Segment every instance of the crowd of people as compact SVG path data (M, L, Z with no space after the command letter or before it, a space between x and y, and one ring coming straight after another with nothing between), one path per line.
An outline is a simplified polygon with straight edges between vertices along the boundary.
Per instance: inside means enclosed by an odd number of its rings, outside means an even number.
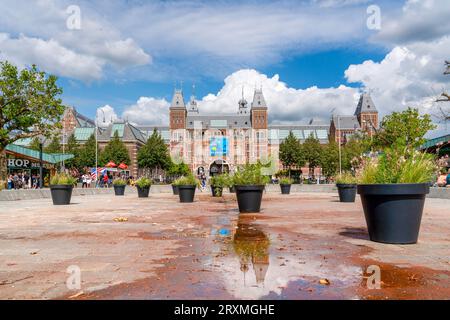
M11 190L12 189L35 189L39 188L39 182L40 178L39 174L34 174L30 175L27 171L23 172L19 172L12 174L11 173L8 177L7 184L7 189Z
M437 183L436 183L438 187L450 187L450 169L447 170L449 171L441 171L441 174L438 176Z

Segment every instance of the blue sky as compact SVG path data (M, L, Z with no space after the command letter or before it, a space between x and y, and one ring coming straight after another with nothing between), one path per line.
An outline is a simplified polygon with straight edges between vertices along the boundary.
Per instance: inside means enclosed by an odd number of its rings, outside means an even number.
M450 6L447 0L418 0L379 1L373 0L193 1L126 1L48 0L42 1L0 0L3 16L0 22L0 59L6 59L23 68L34 63L43 69L60 77L59 83L64 87L63 102L74 106L83 113L94 118L97 109L102 108L109 118L125 118L133 122L145 124L167 123L167 110L175 84L180 88L182 80L186 99L188 100L193 83L201 112L234 112L243 87L246 99L251 101L254 86L262 86L268 103L271 122L304 122L312 118L328 119L332 109L341 114L353 113L360 92L370 90L373 100L382 115L411 106L420 108L421 112L433 113L436 106L433 102L442 90L449 87L450 77L443 76L443 61L448 58L450 43Z

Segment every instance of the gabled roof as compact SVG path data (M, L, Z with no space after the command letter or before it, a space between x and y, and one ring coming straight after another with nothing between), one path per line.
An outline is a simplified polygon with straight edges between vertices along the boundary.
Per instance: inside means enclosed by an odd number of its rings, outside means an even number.
M265 102L264 96L261 89L255 89L253 100L251 104L251 108L253 109L262 108L266 109L267 107L266 100Z
M69 111L73 112L74 115L78 123L77 127L95 127L95 121L77 112L77 110L73 107L67 107L65 111L65 112L69 112Z
M378 112L369 94L367 93L366 93L361 94L361 95L356 109L354 115L359 115L360 113L369 112Z
M109 142L117 131L119 138L123 141L136 141L140 142L145 143L146 139L145 134L141 130L127 122L121 121L119 120L112 123L107 127L103 130L99 132L98 141Z
M175 90L172 100L170 108L181 108L185 109L186 108L183 95L182 90Z
M342 115L337 115L333 116L332 120L336 129L347 130L353 130L360 129L360 125L359 123L356 115L352 116Z

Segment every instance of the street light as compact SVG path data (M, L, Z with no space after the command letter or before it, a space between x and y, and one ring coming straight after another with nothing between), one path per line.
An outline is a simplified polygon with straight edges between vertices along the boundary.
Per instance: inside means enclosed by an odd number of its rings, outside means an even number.
M39 136L38 140L39 142L39 188L42 189L43 187L43 148L44 138L43 136Z
M98 146L98 112L99 110L102 111L103 115L103 123L105 123L106 122L105 117L105 113L103 109L97 109L95 119L95 131L96 149L95 170L96 174L96 178L95 186L98 187Z

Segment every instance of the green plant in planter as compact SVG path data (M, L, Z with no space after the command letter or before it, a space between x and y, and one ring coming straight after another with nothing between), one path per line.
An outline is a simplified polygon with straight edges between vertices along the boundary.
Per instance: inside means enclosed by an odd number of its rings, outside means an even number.
M336 184L357 184L358 180L358 179L349 172L343 172L343 173L336 176Z
M145 177L140 177L135 183L136 186L143 189L143 188L147 188L151 186L152 185L152 181L149 178Z
M177 179L173 182L174 185L179 186L191 185L200 186L200 182L194 175L190 174L189 175L181 177Z
M127 181L121 178L117 178L119 179L115 179L113 182L113 185L116 186L123 186L127 185Z
M223 175L218 175L211 177L209 183L211 186L220 187L224 187L228 186L229 183L228 178L225 174L221 174Z
M363 164L363 169L358 180L362 184L396 184L419 183L426 183L432 181L433 175L437 168L433 155L422 153L416 150L412 151L393 149L386 149L384 153L377 159L370 159Z
M283 185L289 185L293 183L293 179L292 179L288 177L281 177L279 181L280 184Z
M65 173L57 173L52 177L50 181L50 185L70 185L72 186L76 185L77 181L77 179Z
M270 179L268 176L263 176L261 168L263 167L259 164L246 164L244 167L238 168L233 177L232 180L233 185L264 185L268 183Z

